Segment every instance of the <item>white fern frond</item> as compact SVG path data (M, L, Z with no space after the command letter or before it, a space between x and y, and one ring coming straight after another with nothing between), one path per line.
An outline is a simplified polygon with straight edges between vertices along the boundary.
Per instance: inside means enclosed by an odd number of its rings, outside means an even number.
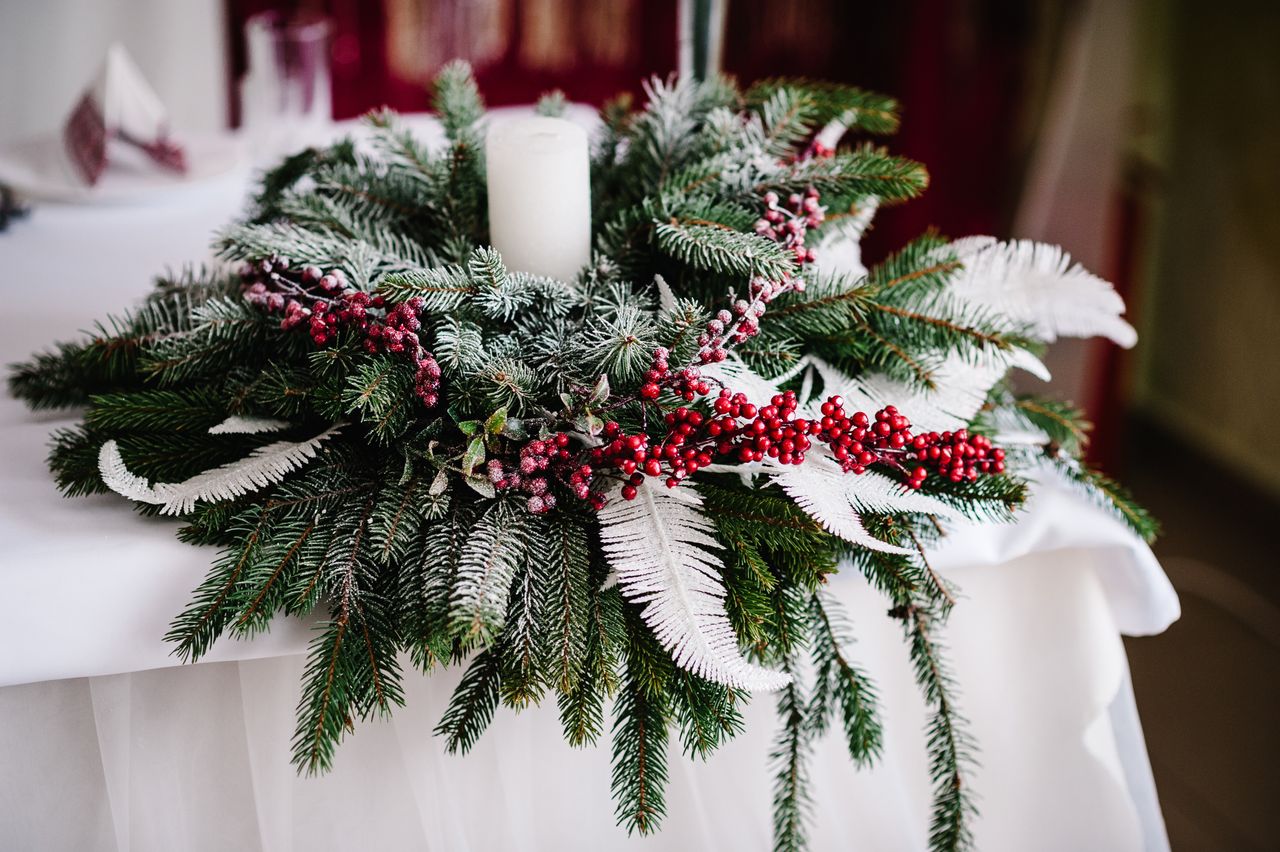
M661 275L654 275L654 281L659 297L659 310L663 312L670 312L675 310L677 305L675 294L670 286Z
M1025 429L1009 430L998 429L991 439L1004 448L1023 447L1033 447L1039 450L1050 440L1049 436L1042 431Z
M853 544L873 550L897 554L906 554L910 551L878 539L866 530L858 513L854 512L843 498L843 492L827 483L817 480L803 480L799 477L790 477L779 483L798 506L817 521L829 532Z
M845 473L837 461L830 456L825 449L816 454L808 454L803 465L782 465L771 459L765 465L776 482L781 477L788 478L792 476L804 477L813 476L839 485L846 499L855 511L881 514L904 513L930 514L945 518L957 518L961 515L951 506L935 497L909 489L881 473L870 471L860 474Z
M129 471L121 455L116 441L112 439L105 442L99 450L99 473L105 485L118 494L131 500L153 504L157 502L156 493L146 478L135 475Z
M980 409L992 387L1003 377L1013 362L1009 355L993 350L978 353L974 362L955 355L948 356L933 371L935 388L930 390L911 385L880 373L869 373L853 378L818 358L811 358L811 364L823 381L823 392L805 406L805 413L812 417L819 416L818 409L823 399L836 394L844 397L846 411L863 411L869 415L891 403L910 420L915 431L948 431L964 427Z
M772 478L797 505L830 532L854 544L890 553L908 553L912 551L885 542L871 535L862 523L861 513L892 513L905 512L931 514L943 517L957 517L955 510L936 498L913 491L876 472L869 471L860 475L844 472L835 460L824 454L810 454L802 466L770 465Z
M273 418L233 415L208 430L209 434L255 434L279 431L289 428L291 424L286 421Z
M599 515L602 546L624 596L644 606L641 616L678 665L702 677L726 685L757 691L774 690L787 684L791 676L752 664L741 655L736 634L724 608L723 564L714 552L722 546L714 536L715 526L701 512L702 499L690 483L671 490L647 480L637 487L637 498L628 502L615 494Z
M1016 447L1033 447L1040 449L1051 441L1051 437L1048 433L1026 421L1015 409L1009 406L998 406L983 417L990 425L989 437L998 444L1006 449Z
M177 515L192 511L197 502L216 502L231 499L276 483L314 457L321 445L341 428L339 424L308 440L300 442L280 441L257 449L243 459L205 471L181 482L150 484L148 480L129 472L114 438L104 443L99 452L99 471L104 483L114 491L132 500L160 506L161 514Z
M996 237L982 235L973 235L952 240L944 250L947 254L952 254L962 261L982 250L1000 243Z
M1133 346L1138 336L1132 326L1121 317L1125 309L1123 300L1110 283L1087 271L1058 246L1025 240L1000 242L985 238L971 238L950 244L947 250L955 253L964 265L948 291L972 304L990 309L1029 327L1036 339L1051 342L1060 337L1082 337L1103 336L1126 348Z
M1019 347L1015 347L1007 352L990 351L989 354L998 358L1007 358L1007 365L1025 371L1046 382L1050 381L1052 377L1046 365L1037 357L1030 352Z
M815 246L814 270L819 273L858 279L865 277L868 271L862 259L860 240L878 208L878 201L873 197L859 201L856 211L827 223L822 226L819 239Z

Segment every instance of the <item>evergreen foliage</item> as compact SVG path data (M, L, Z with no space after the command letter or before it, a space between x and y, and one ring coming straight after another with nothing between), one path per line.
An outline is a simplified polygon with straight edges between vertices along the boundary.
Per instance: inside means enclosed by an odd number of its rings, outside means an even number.
M244 279L222 267L165 277L138 308L12 368L9 390L35 408L84 407L81 424L55 433L49 461L59 488L70 496L117 490L148 511L178 514L184 540L218 546L210 571L166 636L184 660L199 660L221 635L253 636L279 616L322 612L304 672L293 758L300 772L324 772L354 724L403 704L401 653L418 669L467 665L438 730L450 751L469 751L502 706L524 708L554 694L568 743L585 747L611 728L617 820L630 831L651 832L662 822L671 731L687 754L703 758L741 730L748 687L777 688L782 729L775 753L775 848L805 847L807 757L817 736L837 731L857 764L875 760L883 742L874 684L855 658L854 632L822 585L841 563L863 572L901 618L917 681L932 711L927 736L935 799L930 848L949 851L969 845L968 741L937 635L955 596L925 555L949 518L1006 521L1025 498L1024 471L1055 470L1149 538L1155 525L1120 486L1080 463L1088 428L1068 405L1012 395L997 383L1012 364L1027 364L1046 335L1119 320L1105 309L1068 311L1042 292L1057 274L1086 294L1100 289L1053 252L920 238L862 275L802 264L795 251L757 228L764 197L817 190L834 214L912 198L928 183L924 167L861 141L824 158L809 143L829 121L851 134L890 134L899 124L893 100L852 87L776 79L740 92L728 79L651 81L644 109L610 103L591 154L596 257L573 281L555 281L509 269L488 242L483 103L467 66L447 65L433 88L446 144L429 150L385 111L368 116L367 138L299 152L265 174L248 215L218 236L220 257L245 266ZM563 434L583 462L607 423L659 440L679 407L709 414L711 399L642 395L659 348L677 369L698 360L700 337L719 311L749 296L752 279L793 283L770 306L755 335L705 374L762 397L795 390L806 418L833 392L879 404L889 388L940 422L1010 437L1009 473L956 482L935 475L910 492L905 469L846 474L822 445L802 466L713 464L670 492L650 479L625 503L612 481L602 512L574 496L565 477L551 482L554 511L541 492L517 493L507 479L539 447ZM408 303L438 372L438 403L424 401L424 365L343 326L319 341L248 298L249 281L314 267L340 276L376 317ZM976 251L1013 288L1020 270L1035 272L1037 292L1009 313L964 270ZM1058 325L1028 321L1035 306L1052 303ZM540 102L541 114L561 114L563 95Z
M810 604L813 627L813 655L815 664L814 687L806 713L814 735L823 734L837 710L851 757L859 765L867 764L877 758L882 746L882 733L877 713L875 689L868 677L848 656L848 646L852 641L851 629L839 607L829 596L814 595Z
M770 758L775 766L773 810L774 852L799 852L807 847L806 821L811 804L807 763L811 747L804 699L798 683L794 680L778 692L777 711L783 725Z

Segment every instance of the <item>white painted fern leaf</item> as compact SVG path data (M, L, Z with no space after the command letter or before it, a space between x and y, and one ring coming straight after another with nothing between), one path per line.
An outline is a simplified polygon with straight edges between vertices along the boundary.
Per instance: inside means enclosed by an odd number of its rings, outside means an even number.
M197 502L218 502L249 493L277 482L315 457L319 447L342 427L340 423L310 439L300 442L280 441L257 449L243 459L205 471L181 482L151 484L148 480L129 472L114 438L104 443L99 452L99 471L104 483L115 492L129 499L160 506L161 514L177 515L192 511Z
M720 574L723 566L715 551L721 547L714 535L715 527L701 512L702 499L690 483L671 490L647 480L637 487L637 498L628 502L615 495L599 514L602 545L624 597L644 605L641 616L678 665L702 677L726 685L757 691L775 690L789 683L789 675L752 664L741 655L736 634L724 608L725 591Z
M659 310L665 312L670 312L676 310L677 302L674 292L670 286L661 275L654 275L654 283L659 295Z
M1087 271L1058 246L1025 240L1005 242L979 237L957 241L948 247L965 266L948 289L950 293L972 304L990 309L1029 327L1036 338L1048 342L1064 337L1103 336L1126 348L1135 344L1137 336L1132 326L1121 317L1125 309L1123 300L1110 283Z
M844 397L846 411L862 411L870 415L887 405L895 405L911 422L916 432L953 430L964 427L980 409L991 389L1012 366L1019 366L1045 378L1048 374L1040 362L1024 350L1015 349L1008 353L995 350L983 350L973 354L971 361L954 354L948 356L932 371L935 387L931 389L920 388L880 373L866 373L853 378L818 358L810 358L810 364L823 380L823 392L806 406L806 415L818 416L818 408L826 397L837 394Z
M98 462L99 472L105 485L118 494L131 500L154 504L160 502L154 489L146 478L138 476L129 471L121 455L116 441L112 439L105 442L100 449Z
M255 434L280 431L289 428L291 424L286 421L273 418L233 415L207 430L211 434Z
M1007 449L1014 447L1034 447L1037 451L1036 455L1043 455L1042 448L1051 441L1051 436L1043 430L1032 425L1010 408L1005 406L1000 406L987 413L985 419L992 425L988 435L994 442Z
M832 220L823 226L815 251L814 270L819 273L858 279L865 277L868 271L862 259L861 238L878 208L878 202L874 197L858 201L858 208L851 214Z
M880 540L867 531L861 519L861 513L887 513L906 512L930 514L954 518L958 513L945 503L933 497L915 492L876 472L869 471L860 475L844 472L836 461L823 453L810 453L802 466L769 465L772 479L803 510L830 532L853 544L884 552L905 554L913 551Z

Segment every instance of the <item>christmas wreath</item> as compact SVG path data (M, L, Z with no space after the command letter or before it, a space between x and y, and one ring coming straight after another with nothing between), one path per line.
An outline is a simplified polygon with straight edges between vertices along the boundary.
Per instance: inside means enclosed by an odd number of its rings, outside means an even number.
M116 491L150 514L179 516L183 540L220 548L211 570L167 635L184 660L198 660L219 636L251 637L279 615L316 616L292 753L300 771L324 771L352 723L401 705L404 667L467 666L438 730L451 750L469 750L501 704L521 708L554 694L568 742L581 747L603 736L610 707L616 816L629 830L654 831L663 815L668 737L676 731L686 752L703 757L742 728L741 709L752 691L776 691L782 726L776 750L775 832L779 849L803 846L804 756L811 739L837 725L855 762L874 760L882 744L873 684L849 654L849 629L823 583L838 568L864 573L900 621L930 714L927 755L935 790L930 846L951 850L967 844L966 740L936 636L955 595L925 556L950 523L1008 521L1025 498L1027 473L1067 477L1149 538L1154 524L1120 487L1080 463L1087 427L1068 405L1013 393L1004 378L1013 367L1044 375L1037 353L1059 335L1105 335L1126 346L1134 341L1115 291L1050 245L924 236L868 270L860 262L859 239L877 206L907 200L926 188L924 167L855 139L894 131L898 122L892 100L851 87L775 79L741 91L727 80L650 82L642 110L621 99L604 107L590 153L589 251L567 276L504 264L482 104L467 66L451 64L435 83L435 104L448 142L431 151L386 112L369 115L366 139L301 151L267 173L246 217L217 238L225 266L164 278L138 308L13 369L10 390L34 407L84 406L83 421L55 435L49 465L66 495ZM554 222L558 198L546 193L520 202ZM545 117L562 113L562 97L540 102Z

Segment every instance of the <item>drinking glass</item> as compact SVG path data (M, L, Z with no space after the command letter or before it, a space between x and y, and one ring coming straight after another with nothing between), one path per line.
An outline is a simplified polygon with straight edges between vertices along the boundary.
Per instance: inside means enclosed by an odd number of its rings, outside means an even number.
M310 14L291 16L275 10L250 16L245 25L248 69L241 83L242 128L256 158L261 161L274 159L303 147L327 141L332 120L332 90L329 58L330 22L322 16Z

